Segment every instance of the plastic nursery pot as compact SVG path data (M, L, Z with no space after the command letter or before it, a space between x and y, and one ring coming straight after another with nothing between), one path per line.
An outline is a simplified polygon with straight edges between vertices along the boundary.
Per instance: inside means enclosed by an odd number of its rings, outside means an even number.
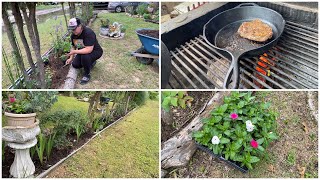
M5 114L7 121L7 126L15 126L26 127L34 124L36 120L36 113L24 114L18 114L5 112L4 116Z
M198 144L200 143L195 142L198 148L208 153L212 156L218 158L218 159L223 161L227 163L229 165L236 168L237 169L244 173L247 173L248 172L248 168L246 167L241 167L239 163L229 160L227 160L223 157L221 156L223 155L214 154L210 149L205 146Z

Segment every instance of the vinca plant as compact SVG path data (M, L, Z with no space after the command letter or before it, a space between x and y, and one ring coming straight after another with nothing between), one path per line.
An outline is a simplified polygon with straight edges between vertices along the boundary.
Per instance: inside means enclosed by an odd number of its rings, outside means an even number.
M203 119L203 125L202 129L193 133L193 137L197 143L210 149L214 154L223 156L227 160L234 161L242 167L245 167L252 170L254 164L260 161L264 154L264 152L270 143L278 138L276 134L276 113L268 109L272 103L266 102L259 102L250 92L246 93L233 92L230 96L224 98L224 104L218 107L211 112L211 116L209 118Z

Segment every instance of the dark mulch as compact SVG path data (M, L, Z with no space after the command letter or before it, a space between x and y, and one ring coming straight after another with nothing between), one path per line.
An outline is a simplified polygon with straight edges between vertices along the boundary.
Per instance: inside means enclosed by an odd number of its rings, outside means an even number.
M58 58L54 57L54 55L50 55L49 59L51 72L52 72L52 76L51 89L59 89L64 82L68 73L70 67L69 65L64 67L64 62L62 61Z
M138 33L151 37L159 39L159 30L139 30Z
M59 161L67 156L73 151L77 149L87 142L94 134L89 132L82 135L78 142L76 141L77 139L76 135L74 134L69 135L68 140L68 141L72 143L72 145L67 147L61 148L62 149L53 148L51 156L49 160L44 160L44 164L42 166L41 164L36 153L34 155L32 158L36 168L35 173L37 175L43 172L48 169ZM10 176L10 168L14 160L14 151L6 145L5 152L5 161L2 161L2 178L9 178Z
M214 92L205 92L195 91L193 92L188 92L188 95L194 98L194 100L192 103L191 108L181 109L183 108L177 107L172 107L170 111L168 116L163 116L162 114L161 125L161 142L164 142L173 136L177 133L183 128L198 114L201 109L209 99L213 96ZM163 118L172 118L173 120L172 124L167 124L168 121Z
M36 170L35 169L35 174L36 176L40 174L54 165L59 161L69 155L70 153L79 148L89 140L94 134L95 133L89 132L85 132L87 133L81 135L81 137L77 143L77 138L75 133L68 135L67 139L71 144L72 145L66 147L60 148L54 148L53 147L51 156L49 160L44 160L44 164L42 166L41 164L36 153L36 151L32 159L33 163L34 162ZM14 160L14 151L6 145L4 153L5 158L2 162L2 178L9 178L10 176L10 168ZM117 115L113 118L116 119L107 123L103 126L105 127L109 126L111 124L116 121L120 118L124 116ZM127 110L130 112L132 109Z

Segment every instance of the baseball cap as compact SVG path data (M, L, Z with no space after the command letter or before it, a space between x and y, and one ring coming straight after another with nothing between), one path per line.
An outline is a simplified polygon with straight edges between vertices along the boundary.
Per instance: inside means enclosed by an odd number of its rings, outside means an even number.
M69 20L68 26L68 30L74 30L77 26L81 24L79 19L77 18L73 18Z

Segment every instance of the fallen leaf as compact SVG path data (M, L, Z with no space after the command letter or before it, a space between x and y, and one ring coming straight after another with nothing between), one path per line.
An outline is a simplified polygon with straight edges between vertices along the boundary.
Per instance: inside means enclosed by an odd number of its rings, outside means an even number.
M300 173L300 178L304 178L305 176L306 167L300 167L298 164L299 175Z
M306 133L307 135L308 133L308 128L306 123L304 122L302 122L303 127L304 125L304 130Z
M268 170L271 172L275 172L275 169L273 165L272 164L268 166Z

